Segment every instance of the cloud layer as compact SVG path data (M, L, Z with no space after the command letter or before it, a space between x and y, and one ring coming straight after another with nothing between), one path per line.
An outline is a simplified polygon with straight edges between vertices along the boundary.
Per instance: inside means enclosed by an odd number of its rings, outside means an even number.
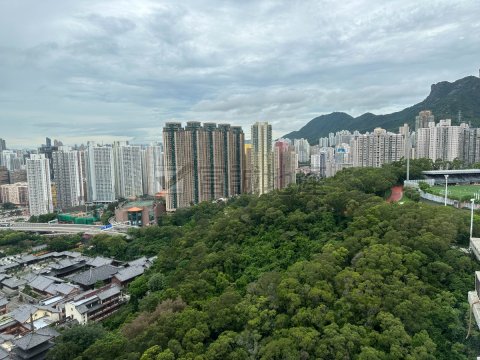
M473 0L458 1L436 0L421 2L411 0L303 1L215 1L211 0L159 1L86 0L82 1L18 0L0 2L0 136L12 145L36 147L46 135L71 144L95 140L128 139L138 143L160 140L162 126L167 121L216 121L242 125L248 135L252 123L259 120L272 122L276 136L295 130L315 116L334 111L344 111L356 116L366 111L383 113L397 110L422 100L428 93L430 84L444 80L453 80L476 73L480 57L480 2Z

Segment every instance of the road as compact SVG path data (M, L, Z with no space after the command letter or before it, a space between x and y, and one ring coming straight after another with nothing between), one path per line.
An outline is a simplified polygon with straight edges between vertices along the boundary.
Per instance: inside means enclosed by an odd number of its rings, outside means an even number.
M10 223L2 222L4 223L0 223L0 230L12 230L32 232L58 233L67 234L71 234L82 233L94 235L98 234L105 233L105 232L117 235L122 235L126 236L126 233L121 229L117 229L113 227L106 230L102 230L102 227L98 225L65 224L56 224L34 223L29 223L25 222L17 223L12 222Z

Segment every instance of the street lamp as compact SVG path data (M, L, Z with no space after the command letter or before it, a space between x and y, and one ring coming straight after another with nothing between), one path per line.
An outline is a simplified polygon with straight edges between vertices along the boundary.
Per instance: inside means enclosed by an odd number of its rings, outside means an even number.
M445 198L444 205L447 206L447 202L448 186L448 179L449 175L447 174L443 176L445 176Z
M407 136L407 143L406 147L407 153L407 167L406 180L409 181L410 179L410 154L411 152L410 148L411 144L410 143L410 131L408 131Z
M471 200L471 215L470 232L470 239L472 238L473 232L473 223L474 207L474 203L475 199L473 197Z

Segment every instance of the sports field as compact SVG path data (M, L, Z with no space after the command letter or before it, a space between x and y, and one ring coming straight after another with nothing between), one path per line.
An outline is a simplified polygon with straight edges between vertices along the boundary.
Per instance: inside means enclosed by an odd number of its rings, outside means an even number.
M448 185L448 198L458 200L467 200L473 198L479 199L480 193L480 185ZM433 186L428 190L433 194L443 196L445 195L445 186ZM476 197L475 194L479 194Z

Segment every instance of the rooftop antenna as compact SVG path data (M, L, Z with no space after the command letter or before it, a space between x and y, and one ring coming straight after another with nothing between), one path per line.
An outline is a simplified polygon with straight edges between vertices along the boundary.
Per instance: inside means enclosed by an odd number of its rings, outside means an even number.
M458 112L458 124L461 124L462 120L462 112L460 109Z
M30 320L31 326L31 330L33 333L35 329L34 326L33 317L31 311L30 312Z

